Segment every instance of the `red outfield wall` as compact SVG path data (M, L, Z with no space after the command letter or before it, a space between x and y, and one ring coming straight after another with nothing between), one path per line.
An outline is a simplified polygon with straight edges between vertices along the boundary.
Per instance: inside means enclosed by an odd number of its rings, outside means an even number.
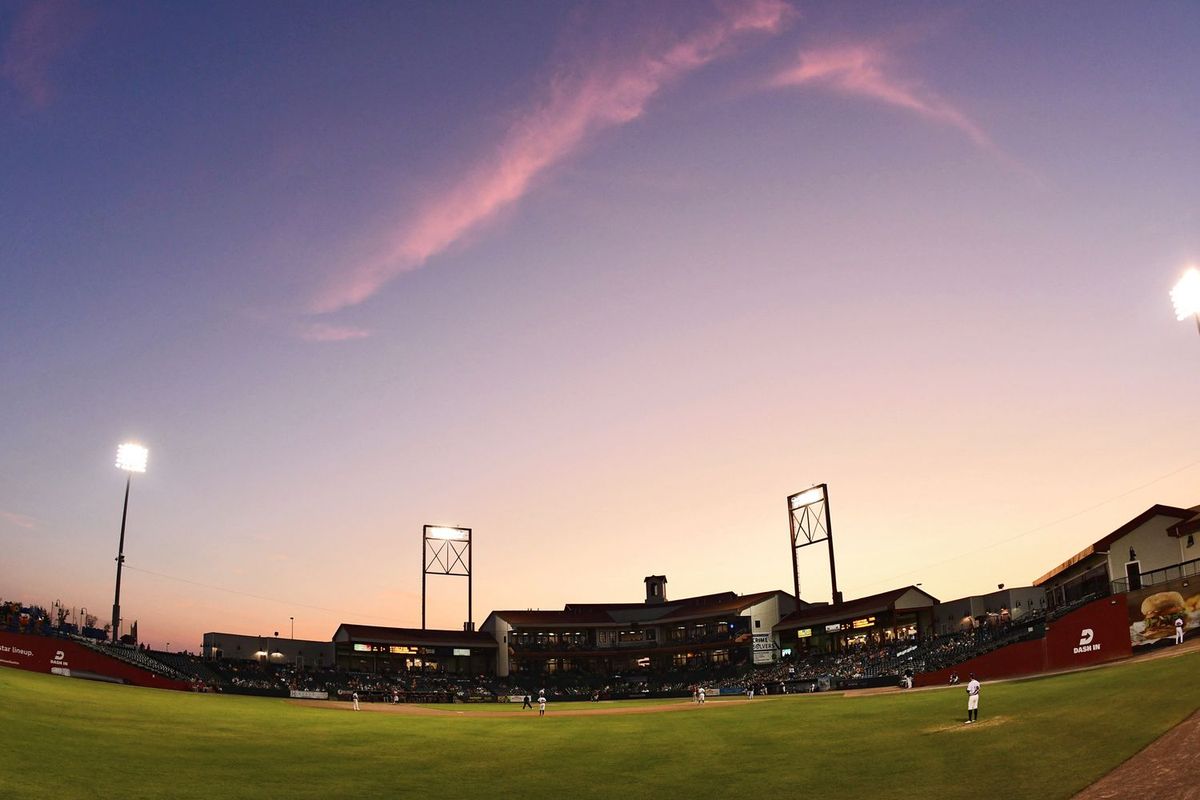
M1091 665L1130 656L1132 652L1125 594L1119 594L1095 601L1048 624L1045 638L1010 645L946 669L916 675L913 683L917 686L942 685L948 683L951 673L958 673L964 682L968 673L973 672L983 679L998 679Z
M56 637L0 632L0 666L13 667L36 672L60 674L66 676L107 679L138 686L190 691L189 682L168 679L100 653L71 640Z

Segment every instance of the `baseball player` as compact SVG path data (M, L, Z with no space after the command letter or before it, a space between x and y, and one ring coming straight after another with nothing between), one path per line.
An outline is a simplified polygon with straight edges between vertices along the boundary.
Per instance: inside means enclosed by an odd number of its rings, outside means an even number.
M968 701L968 716L967 725L978 720L978 708L980 689L980 683L972 671L967 687Z
M1175 630L1175 644L1182 644L1184 637L1184 623L1181 617L1177 617L1174 622Z
M538 699L539 709L539 717L543 717L545 714L546 704L546 700L544 690L539 695Z
M359 698L357 692L353 692L352 695L353 711L360 711Z
M705 687L699 686L697 690L697 702L701 705L705 703L706 696L706 692Z

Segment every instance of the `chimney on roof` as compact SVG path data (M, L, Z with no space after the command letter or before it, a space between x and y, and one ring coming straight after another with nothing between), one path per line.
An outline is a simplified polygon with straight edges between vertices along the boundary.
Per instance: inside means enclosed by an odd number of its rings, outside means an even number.
M666 602L666 594L665 587L667 580L666 575L654 575L644 578L646 594L645 600L646 604L661 604Z

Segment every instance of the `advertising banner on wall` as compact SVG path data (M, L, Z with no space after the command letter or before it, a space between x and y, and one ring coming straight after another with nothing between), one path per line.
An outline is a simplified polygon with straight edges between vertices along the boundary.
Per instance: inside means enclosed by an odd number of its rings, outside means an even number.
M185 681L168 679L108 656L69 639L64 638L6 632L0 632L0 667L9 667L70 677L115 681L134 685L168 689L189 690L191 685Z
M753 634L753 664L771 663L775 660L774 645L772 634Z
M1185 632L1200 628L1200 579L1192 577L1175 579L1149 588L1127 593L1130 642L1134 647L1145 646L1164 640L1172 640L1175 636L1175 620L1182 620Z
M1048 623L1045 636L1046 670L1068 669L1126 657L1131 654L1127 631L1126 609L1127 601L1123 595L1119 594L1100 599Z
M1130 603L1122 593L1096 600L1047 624L1041 637L1011 644L938 671L918 674L915 681L917 686L945 685L954 672L964 677L968 672L975 672L985 681L1055 670L1072 669L1127 657L1131 654L1126 607ZM1029 633L1037 634L1036 626L1030 626Z

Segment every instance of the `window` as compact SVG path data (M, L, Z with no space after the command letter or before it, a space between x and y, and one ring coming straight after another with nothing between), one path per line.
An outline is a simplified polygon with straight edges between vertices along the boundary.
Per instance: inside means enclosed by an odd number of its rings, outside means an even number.
M761 620L755 618L754 623L754 627L757 629L761 627Z

